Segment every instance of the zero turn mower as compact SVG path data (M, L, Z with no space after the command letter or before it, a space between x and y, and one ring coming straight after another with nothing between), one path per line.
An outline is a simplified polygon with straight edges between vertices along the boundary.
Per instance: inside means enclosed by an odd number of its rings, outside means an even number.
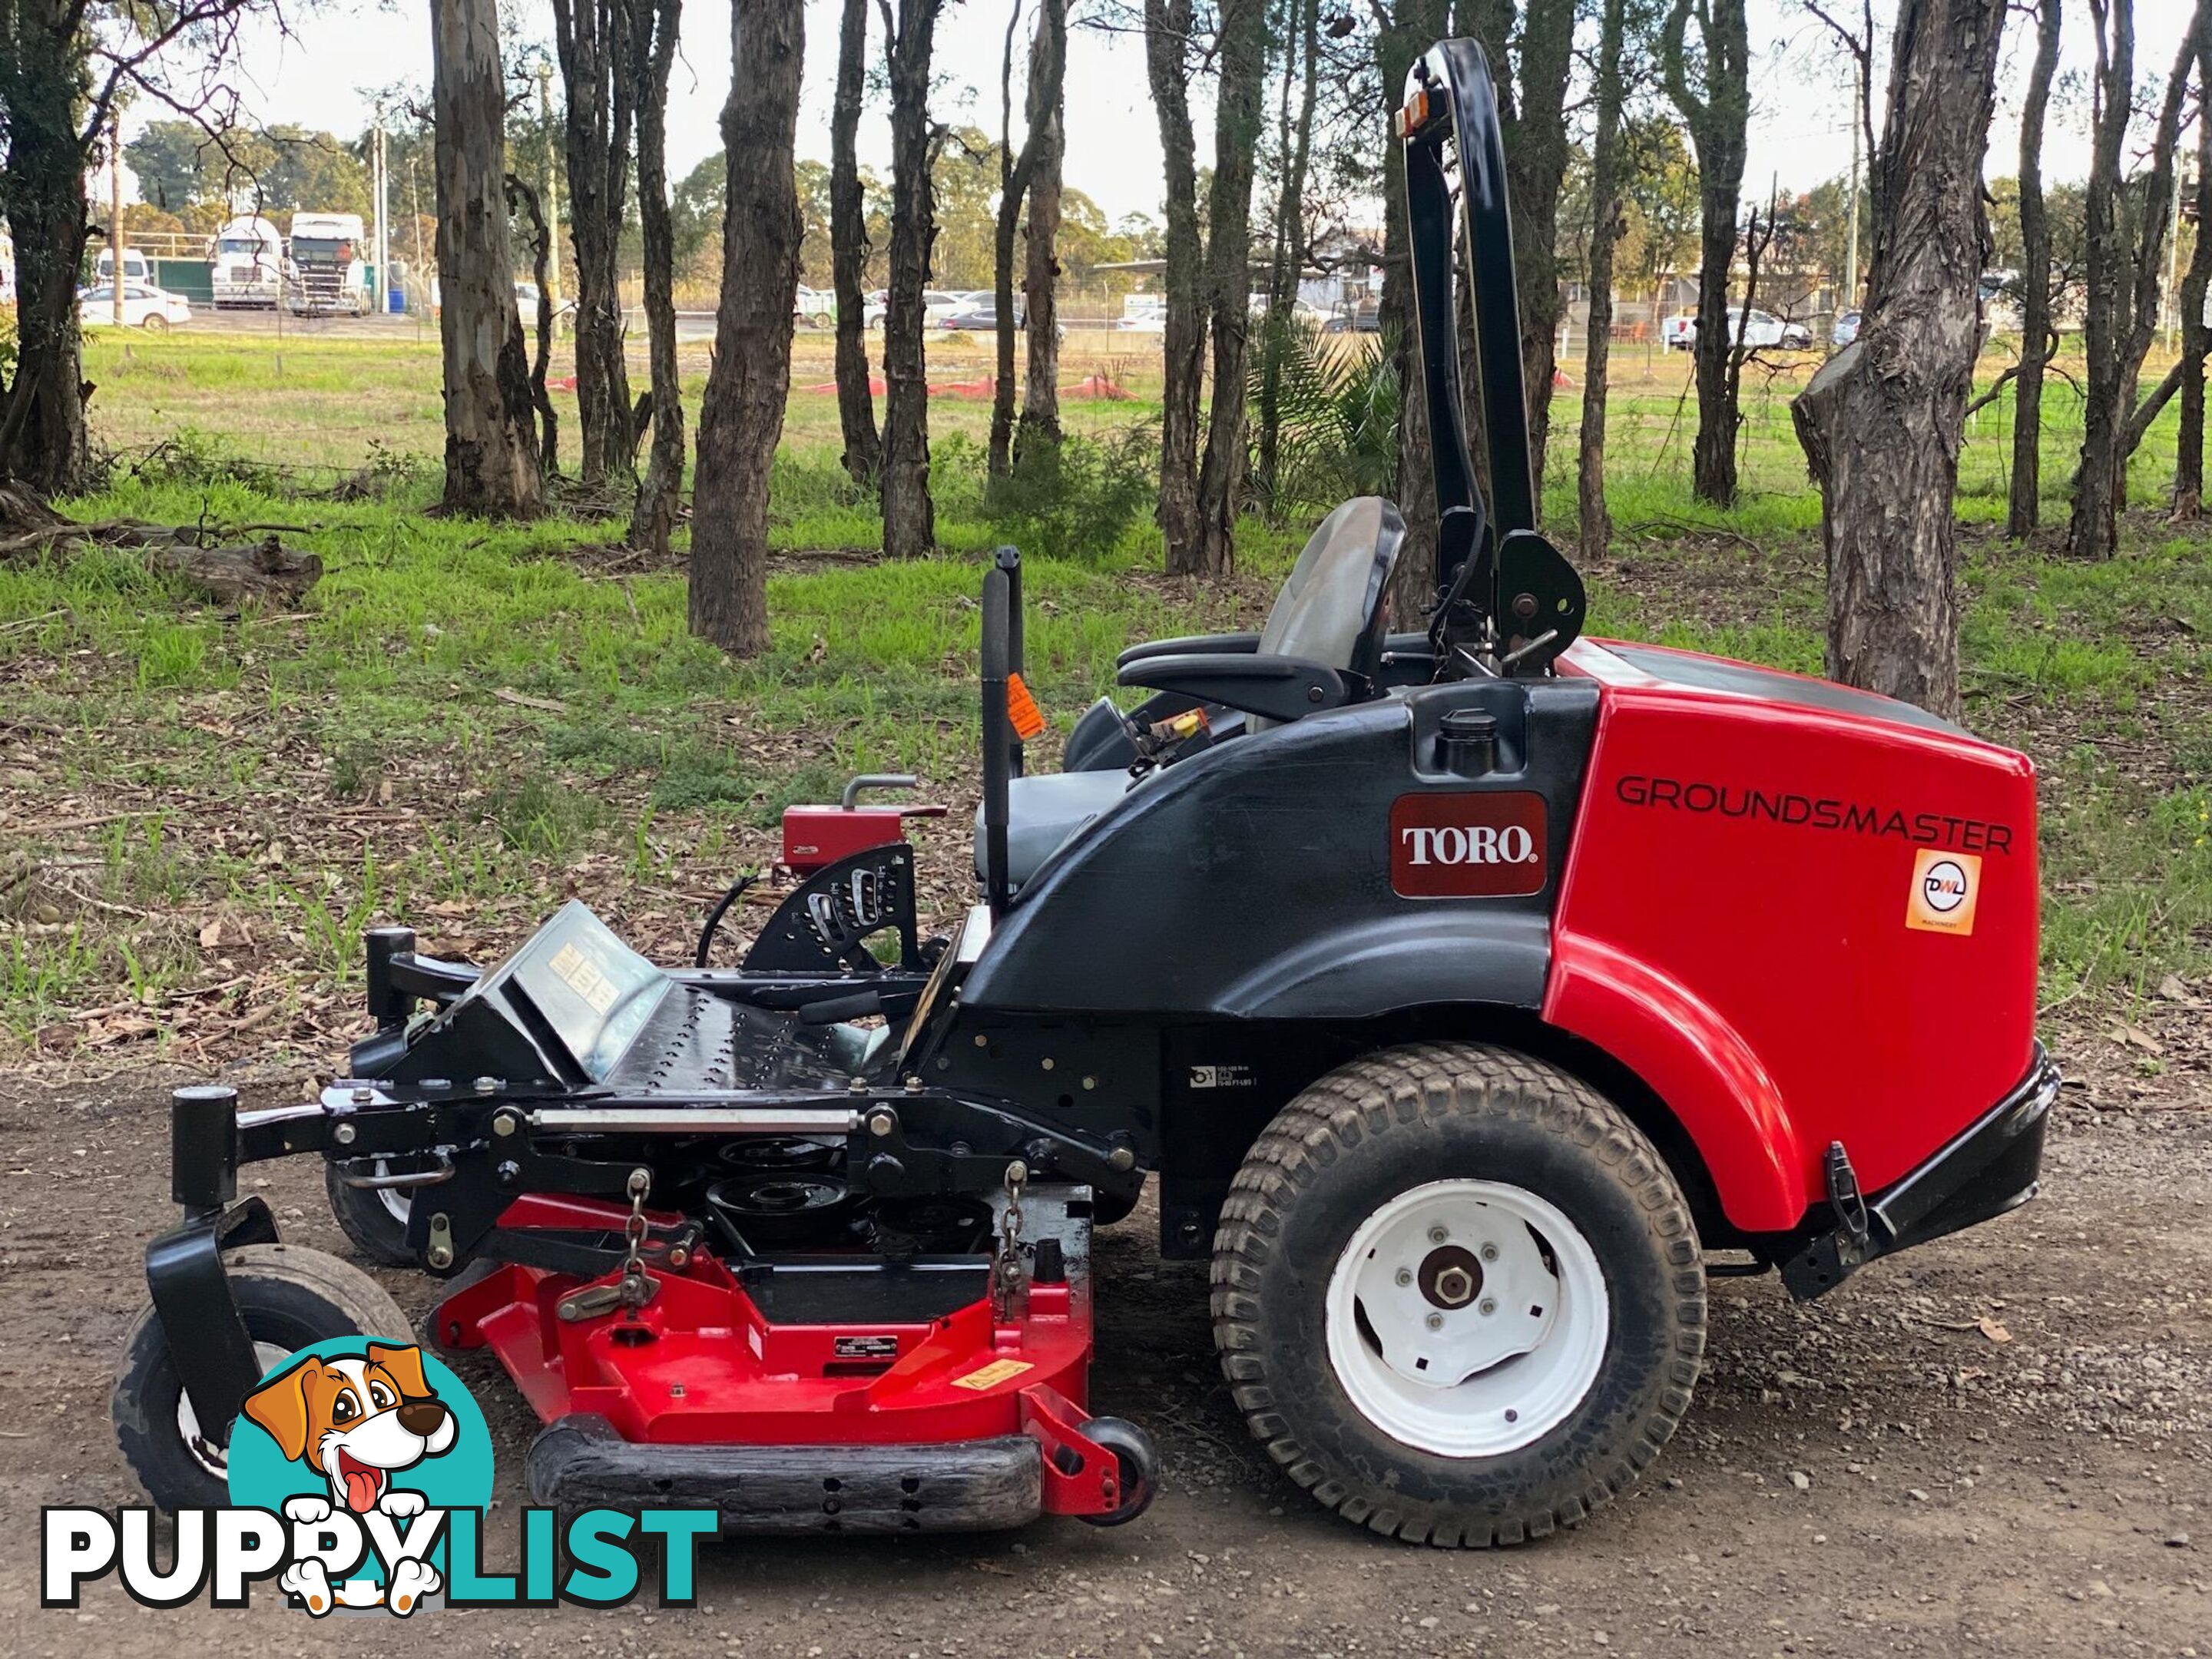
M1351 501L1320 526L1260 633L1158 641L1124 653L1119 679L1150 694L1126 712L1102 699L1073 728L1058 774L1024 770L1020 561L1004 550L982 579L981 899L947 941L923 939L900 810L855 799L787 818L785 860L800 878L737 969L653 966L575 902L489 971L423 957L401 928L370 938L366 984L375 1028L317 1103L240 1115L224 1089L175 1097L173 1184L186 1219L148 1250L152 1304L132 1337L116 1397L124 1451L162 1504L219 1503L228 1425L272 1354L398 1316L357 1269L276 1242L267 1206L236 1191L240 1164L302 1152L325 1158L342 1218L370 1253L447 1280L429 1328L449 1348L489 1348L544 1422L526 1471L538 1502L712 1504L732 1530L886 1530L1012 1526L1043 1513L1125 1522L1154 1497L1159 1463L1141 1428L1089 1413L1093 1224L1126 1213L1156 1176L1163 1253L1212 1261L1213 1325L1231 1392L1273 1460L1326 1507L1383 1533L1442 1544L1507 1544L1581 1521L1648 1468L1686 1410L1703 1360L1708 1272L1776 1270L1795 1296L1822 1295L1874 1259L2001 1214L2033 1194L2055 1077L2033 1036L2038 905L2034 782L2028 762L1909 706L1834 684L1668 648L1582 639L1583 584L1534 528L1502 150L1488 70L1473 43L1443 42L1413 70L1397 127L1407 172L1414 311L1439 509L1438 587L1424 631L1388 632L1385 604L1405 526L1388 501ZM1488 471L1480 489L1462 405L1462 367L1480 390ZM1457 280L1469 288L1475 362L1461 363Z

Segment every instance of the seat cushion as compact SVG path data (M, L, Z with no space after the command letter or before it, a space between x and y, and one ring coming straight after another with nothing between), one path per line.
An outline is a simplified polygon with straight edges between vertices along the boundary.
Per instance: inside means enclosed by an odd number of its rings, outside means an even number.
M1008 783L1008 882L1016 890L1026 884L1052 854L1096 817L1110 808L1133 787L1127 772L1118 769L1014 777ZM975 860L979 879L984 873L984 842L981 814L979 807L975 830Z

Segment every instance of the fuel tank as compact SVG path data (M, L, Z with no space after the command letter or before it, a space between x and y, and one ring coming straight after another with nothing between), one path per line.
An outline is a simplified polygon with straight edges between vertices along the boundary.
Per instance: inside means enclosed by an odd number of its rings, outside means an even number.
M1585 640L1561 661L1560 672L1600 687L1595 736L1553 922L1543 1017L1628 1063L1670 1104L1705 1152L1730 1220L1748 1230L1791 1227L1821 1192L1820 1156L1839 1140L1869 1191L1905 1175L2020 1083L2033 1060L2039 917L2035 782L2029 760L1905 704L1814 679L1656 647Z

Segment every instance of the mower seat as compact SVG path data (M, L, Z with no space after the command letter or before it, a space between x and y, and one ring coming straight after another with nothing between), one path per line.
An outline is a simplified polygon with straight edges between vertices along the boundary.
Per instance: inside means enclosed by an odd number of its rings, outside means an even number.
M1380 496L1349 500L1330 514L1313 532L1277 599L1258 642L1255 655L1303 659L1372 680L1379 669L1387 625L1385 595L1405 534L1405 521L1395 504ZM1264 731L1281 722L1255 714L1247 721L1249 731Z
M1405 534L1404 520L1395 503L1370 495L1350 500L1331 513L1314 532L1279 595L1253 655L1304 659L1371 682L1379 670L1387 622L1385 594ZM1017 892L1056 850L1141 781L1115 768L1012 778L1008 791L1007 880ZM975 860L979 879L986 875L981 810L975 831ZM1248 714L1247 731L1265 731L1280 721ZM1209 659L1201 654L1180 654L1164 659L1195 665ZM1126 655L1122 660L1139 672L1149 658Z

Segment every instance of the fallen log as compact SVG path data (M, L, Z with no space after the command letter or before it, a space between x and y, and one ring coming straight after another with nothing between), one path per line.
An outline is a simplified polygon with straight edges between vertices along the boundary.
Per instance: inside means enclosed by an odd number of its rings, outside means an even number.
M152 562L155 568L185 581L219 604L238 604L248 599L294 604L321 577L323 563L318 556L286 548L276 535L270 534L251 544L205 548L182 542L153 550Z

